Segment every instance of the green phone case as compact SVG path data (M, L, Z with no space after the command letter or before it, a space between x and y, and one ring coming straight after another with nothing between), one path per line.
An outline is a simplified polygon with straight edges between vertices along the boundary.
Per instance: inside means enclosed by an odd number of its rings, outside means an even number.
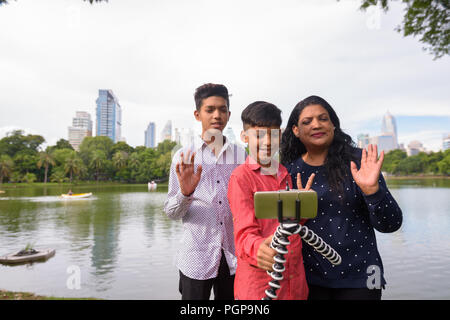
M254 205L256 218L263 219L278 219L278 200L282 200L283 204L283 217L288 218L295 218L296 199L300 199L300 218L304 219L305 218L311 219L317 216L318 201L317 200L317 193L312 190L305 191L301 190L291 190L289 191L281 190L279 191L259 191L254 194Z

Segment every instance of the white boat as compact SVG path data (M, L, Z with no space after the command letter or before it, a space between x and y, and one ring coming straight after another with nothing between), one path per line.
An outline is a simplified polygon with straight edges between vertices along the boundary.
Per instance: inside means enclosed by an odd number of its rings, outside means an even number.
M149 182L148 185L148 190L151 191L155 191L157 187L157 184L153 181L151 182Z
M55 249L40 249L38 250L34 250L32 254L28 254L22 255L21 256L20 251L3 256L0 256L0 263L5 264L10 264L25 263L34 261L39 260L46 260L54 255L55 255Z
M92 196L92 193L82 193L80 194L70 194L72 195L66 194L61 194L61 197L67 199L73 199L86 198Z

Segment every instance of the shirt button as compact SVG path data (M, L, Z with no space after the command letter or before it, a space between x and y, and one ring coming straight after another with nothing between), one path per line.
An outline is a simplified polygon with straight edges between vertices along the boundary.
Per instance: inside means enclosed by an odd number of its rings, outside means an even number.
M217 183L220 183L219 179L218 181L217 179Z
M219 200L219 204L222 204L221 200L220 202Z
M220 222L221 225L223 225L223 222Z

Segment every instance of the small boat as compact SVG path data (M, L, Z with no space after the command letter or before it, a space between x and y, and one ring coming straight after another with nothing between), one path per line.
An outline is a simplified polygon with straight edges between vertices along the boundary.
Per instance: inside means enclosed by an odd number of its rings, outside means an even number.
M0 194L6 193L4 192L6 191L0 190Z
M26 255L21 254L20 255L21 251L9 254L10 255L0 256L0 263L5 264L12 264L25 263L40 260L46 260L55 255L56 250L54 249L40 249L38 250L33 250L33 254L24 254Z
M93 193L83 193L79 194L70 194L72 195L66 194L61 194L61 197L65 199L72 199L87 198L93 195L91 194Z
M157 184L153 181L151 182L149 182L148 185L148 190L151 191L155 191L157 187Z

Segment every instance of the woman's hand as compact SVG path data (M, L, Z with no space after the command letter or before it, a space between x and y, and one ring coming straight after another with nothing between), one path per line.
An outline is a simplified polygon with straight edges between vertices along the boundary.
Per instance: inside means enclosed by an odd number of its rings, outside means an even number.
M351 160L351 171L353 178L355 182L360 188L362 192L366 195L370 195L376 193L379 188L378 182L381 169L384 158L384 151L381 152L378 160L377 146L375 145L369 144L368 149L368 153L364 148L362 152L361 163L360 169L358 171L356 164Z
M310 190L311 188L312 183L315 176L315 173L312 173L308 179L307 183L306 184L304 189L302 185L301 177L300 173L297 173L297 189L300 190Z
M190 157L190 149L185 156L182 151L180 157L181 162L176 164L176 171L180 186L181 192L183 195L188 196L192 194L195 190L200 180L202 170L202 166L200 164L197 169L197 173L194 173L194 163L195 151Z

